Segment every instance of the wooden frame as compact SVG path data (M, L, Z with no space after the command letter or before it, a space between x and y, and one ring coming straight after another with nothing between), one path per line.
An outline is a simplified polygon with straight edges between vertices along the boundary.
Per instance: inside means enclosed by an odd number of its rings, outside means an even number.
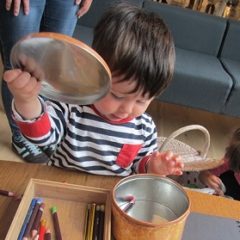
M111 193L109 190L97 188L76 185L50 181L34 179L31 179L27 187L23 197L13 220L5 240L10 240L17 239L30 204L34 197L38 197L43 198L43 202L45 203L45 207L43 215L43 218L47 220L47 224L52 233L53 238L55 240L53 224L51 217L50 208L57 205L60 226L61 228L62 237L64 240L83 239L85 215L88 202L89 203L94 202L98 204L105 204L104 238L104 240L111 240Z

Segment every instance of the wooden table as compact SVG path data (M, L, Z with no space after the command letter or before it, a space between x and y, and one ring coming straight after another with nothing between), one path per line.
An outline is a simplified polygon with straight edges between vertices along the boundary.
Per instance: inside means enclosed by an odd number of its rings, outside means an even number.
M18 194L23 194L26 187L30 179L31 178L44 179L49 180L89 186L110 189L121 179L117 177L99 176L64 170L52 167L37 164L15 163L17 162L0 161L0 188L6 190L15 192ZM232 218L240 220L240 201L236 201L224 198L209 195L187 190L191 203L191 211ZM12 198L3 196L0 196L0 239L4 239L16 212L19 203L20 202Z

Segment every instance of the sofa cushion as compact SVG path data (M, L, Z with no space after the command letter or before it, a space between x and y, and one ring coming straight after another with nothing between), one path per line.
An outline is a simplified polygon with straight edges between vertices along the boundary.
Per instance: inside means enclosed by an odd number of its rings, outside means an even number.
M92 4L88 12L82 17L78 20L78 24L89 27L94 28L106 10L111 6L119 2L123 2L121 0L93 0ZM134 5L141 7L143 3L143 0L125 0L124 2L127 2Z
M169 27L172 32L176 46L180 48L191 50L217 56L219 51L226 27L226 19L214 16L196 11L193 10L171 5L163 4L151 1L144 1L144 8L148 10L156 13L160 15L164 20Z
M85 43L90 46L92 45L93 39L93 28L80 25L77 25L74 32L73 37Z
M92 4L88 12L82 17L78 20L73 36L74 38L78 39L91 46L93 39L93 32L94 28L106 10L111 6L117 3L122 1L118 0L93 0ZM123 1L126 2L137 6L142 7L143 3L144 0L127 0Z
M227 33L222 47L220 58L224 58L240 61L240 46L239 48L240 40L240 23L239 21L229 20L228 23Z
M229 74L232 78L233 82L233 87L225 106L223 112L228 115L235 116L240 116L240 50L239 46L240 40L240 21L230 20L228 22L228 26L226 35L222 48L220 59L225 69Z
M170 85L165 91L159 98L159 99L164 101L183 105L218 113L221 112L225 102L228 97L233 84L230 76L226 73L222 67L220 61L216 57L192 51L176 48L176 62L173 80Z
M233 60L224 58L222 58L223 65L230 74L233 80L233 87L228 99L225 105L223 110L224 114L233 116L240 117L240 62L238 61Z

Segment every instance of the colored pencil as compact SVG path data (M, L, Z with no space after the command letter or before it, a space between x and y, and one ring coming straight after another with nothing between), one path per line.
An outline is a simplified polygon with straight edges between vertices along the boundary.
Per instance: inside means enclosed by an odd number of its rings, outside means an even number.
M93 234L93 238L91 239L95 240L98 240L99 239L99 235L100 219L101 209L100 205L97 205L96 208L95 216L94 221Z
M32 240L39 240L39 234L37 234L32 238L30 239Z
M51 233L49 229L47 229L45 234L44 235L44 240L51 240Z
M87 229L86 240L92 240L93 238L93 230L94 220L96 207L96 203L87 204L89 205L89 215L87 225Z
M31 230L35 219L39 209L41 202L42 204L42 199L40 198L35 199L37 200L35 205L34 207L28 223L27 224L26 228L24 233L23 240L28 240L28 238L30 235Z
M100 218L99 227L98 238L99 240L103 240L104 230L105 213L105 206L103 205L101 205L100 210Z
M87 231L88 233L88 225L90 213L90 208L91 208L90 204L87 204L87 206L85 214L84 230L84 240L87 240L88 236Z
M60 229L59 221L58 218L57 209L55 206L51 208L52 215L54 228L55 232L55 234L56 240L62 240L62 237Z
M31 202L26 215L24 221L20 232L18 238L18 240L22 240L23 238L24 233L27 225L31 216L32 212L37 201L37 199L33 198Z
M15 196L15 192L14 194L13 192L0 189L0 195L4 196L13 197Z
M39 240L44 240L44 236L46 232L47 228L46 230L46 221L47 220L43 219L40 221L39 236Z
M96 203L92 203L91 206L91 217L90 232L89 239L92 240L93 238L94 223L96 208Z
M43 212L45 205L45 203L41 203L36 216L33 223L31 231L31 235L32 237L36 236L37 232L38 234L39 225L40 227L40 222Z
M135 196L131 201L127 202L125 206L122 210L125 212L127 212L132 208L136 201L135 198Z

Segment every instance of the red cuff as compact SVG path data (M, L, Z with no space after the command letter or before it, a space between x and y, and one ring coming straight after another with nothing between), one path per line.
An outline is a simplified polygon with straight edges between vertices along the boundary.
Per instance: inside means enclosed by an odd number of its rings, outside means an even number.
M139 164L138 172L141 173L146 173L146 168L145 167L148 161L150 156L147 156L143 158Z
M16 122L20 129L23 134L24 135L28 137L40 137L46 134L50 131L51 127L51 126L48 114L46 113L45 113L41 116L35 121L31 123L26 122L16 121Z

